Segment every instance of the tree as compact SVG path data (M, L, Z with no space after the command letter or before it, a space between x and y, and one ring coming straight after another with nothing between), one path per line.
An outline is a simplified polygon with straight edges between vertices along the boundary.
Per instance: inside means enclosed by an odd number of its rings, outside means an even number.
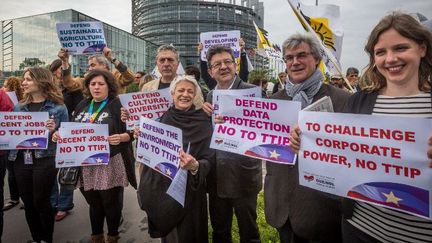
M43 66L45 65L45 62L42 61L38 58L28 58L26 57L23 62L19 64L19 70L23 70L28 67Z

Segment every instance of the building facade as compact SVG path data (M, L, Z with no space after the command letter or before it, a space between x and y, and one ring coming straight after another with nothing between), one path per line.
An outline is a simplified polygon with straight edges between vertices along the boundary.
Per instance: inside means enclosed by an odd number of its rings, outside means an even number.
M245 40L247 48L256 48L257 38L257 34L253 25L253 21L262 28L264 20L264 8L263 3L258 0L215 0L211 1L195 0L132 0L132 33L135 35L160 45L173 43L179 52L183 65L189 65L197 63L199 56L197 52L197 45L200 33L205 32L231 30L240 30L242 38Z
M0 31L1 36L0 55L0 80L12 75L20 75L26 67L35 65L44 66L49 65L53 60L57 58L57 54L61 46L57 36L56 27L56 23L65 22L99 21L91 17L77 11L71 9L9 20L1 20ZM112 49L117 59L122 61L125 64L133 71L145 70L151 71L154 66L154 57L157 47L157 45L103 22L105 37L108 47ZM83 55L78 55L71 58L72 73L76 76L83 75L87 68L87 57Z

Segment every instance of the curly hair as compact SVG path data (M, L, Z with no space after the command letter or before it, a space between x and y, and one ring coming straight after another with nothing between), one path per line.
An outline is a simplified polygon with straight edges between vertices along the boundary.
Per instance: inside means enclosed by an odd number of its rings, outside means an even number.
M54 79L52 73L48 69L40 67L31 67L26 69L23 74L23 78L26 73L29 73L30 76L37 85L39 90L43 91L42 96L47 99L48 99L57 104L64 104L64 101L62 93L55 83L54 84ZM24 93L22 103L27 104L32 102L33 98L31 94Z
M93 98L89 90L89 86L92 79L98 76L102 76L107 84L108 88L108 97L111 99L117 96L118 95L118 91L119 89L116 81L114 76L111 72L104 70L93 70L88 73L85 77L84 82L85 87L87 90L90 98Z
M21 86L22 79L18 77L14 76L11 76L7 78L4 83L4 88L9 92L15 92L18 100L20 101L23 97L23 92Z
M420 60L419 73L419 81L418 86L420 90L426 92L431 90L430 78L432 71L432 33L429 31L420 23L411 16L400 12L394 12L382 18L372 31L368 39L365 49L369 56L369 63L365 73L366 79L371 81L371 85L365 88L368 91L377 91L387 86L386 79L377 69L375 63L374 48L378 41L380 36L389 29L395 29L400 35L413 41L420 45L424 45L426 48L426 55Z

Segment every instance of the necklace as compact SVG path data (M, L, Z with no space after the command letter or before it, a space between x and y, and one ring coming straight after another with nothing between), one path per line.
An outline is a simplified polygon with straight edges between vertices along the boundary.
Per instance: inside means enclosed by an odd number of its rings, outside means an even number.
M102 103L99 108L98 108L96 112L93 113L94 103L94 99L92 99L89 109L90 118L88 122L93 124L96 118L100 112L106 105L109 99L110 98L106 98Z

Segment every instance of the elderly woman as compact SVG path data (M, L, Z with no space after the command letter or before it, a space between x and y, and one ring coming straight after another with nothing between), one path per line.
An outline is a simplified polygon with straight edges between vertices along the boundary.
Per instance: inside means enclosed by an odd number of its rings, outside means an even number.
M117 96L118 88L114 77L110 72L103 70L95 70L88 73L84 80L85 87L90 93L89 97L78 104L72 117L72 121L86 123L108 124L109 133L108 140L110 147L110 159L108 165L101 165L82 167L81 177L78 185L89 206L89 210L92 233L92 242L97 243L101 243L105 242L103 231L105 218L106 219L108 231L106 242L117 242L119 237L118 230L122 213L124 187L128 186L127 168L124 164L124 159L121 154L130 138L129 132L127 133L125 124L120 119L120 109L121 105ZM58 133L55 133L54 141L58 139Z
M186 195L184 208L166 193L167 190L170 185L171 180L156 171L145 166L142 174L138 191L138 197L141 207L148 215L149 231L150 237L162 237L163 242L172 243L202 243L208 241L207 228L207 214L206 191L205 187L206 177L210 170L214 160L214 151L209 148L212 132L210 119L202 109L195 109L193 102L195 96L201 92L197 81L191 76L181 76L171 83L170 89L174 105L159 119L162 123L180 128L183 133L183 148L186 148L190 142L190 152L185 154L184 150L180 152L180 164L181 168L188 170L187 181Z
M9 156L9 160L14 162L14 169L20 197L24 203L26 219L34 242L53 242L54 220L54 211L50 203L50 196L51 192L57 172L55 165L55 160L56 144L49 142L47 149L27 150L11 150ZM15 106L14 111L25 112L48 112L51 119L47 123L47 127L50 131L50 135L59 127L61 122L68 121L68 113L66 107L63 102L63 97L60 91L56 86L52 75L48 69L35 67L26 70L23 75L22 87L23 89L23 99Z
M432 72L432 34L412 17L406 14L395 12L383 18L372 31L364 50L369 54L369 64L365 74L372 85L353 95L348 101L345 111L350 113L409 117L418 118L432 118L431 99L431 83L430 79ZM390 209L361 202L356 202L344 199L343 242L431 242L432 236L432 221ZM299 129L291 133L291 141L295 149L299 149ZM432 160L432 138L430 138L427 156Z

